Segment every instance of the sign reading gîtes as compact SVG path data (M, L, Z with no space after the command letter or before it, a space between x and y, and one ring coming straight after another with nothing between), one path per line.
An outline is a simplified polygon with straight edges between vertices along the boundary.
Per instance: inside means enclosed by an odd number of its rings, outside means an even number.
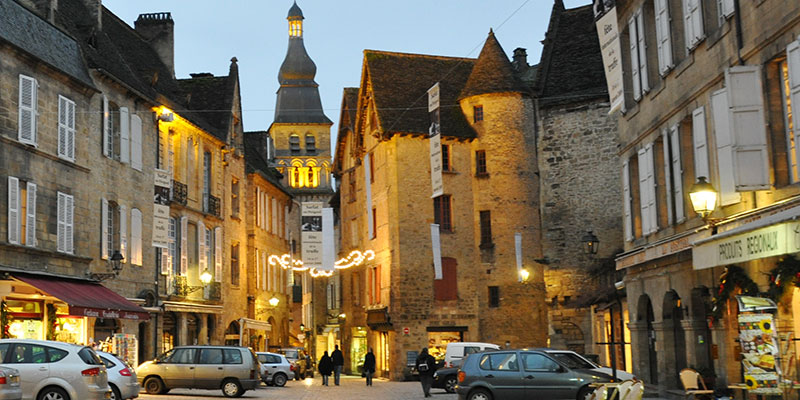
M611 7L597 20L596 25L598 33L610 101L610 107L609 114L613 113L619 110L623 107L624 99L624 93L622 67L622 56L617 18L616 7Z

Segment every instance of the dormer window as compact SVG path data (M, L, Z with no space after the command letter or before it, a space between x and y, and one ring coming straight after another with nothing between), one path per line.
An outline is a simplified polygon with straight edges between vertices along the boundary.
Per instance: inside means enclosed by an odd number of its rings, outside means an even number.
M306 149L307 153L314 153L316 152L315 139L314 135L308 134L305 137Z
M289 141L290 150L292 154L297 154L301 151L300 144L300 138L298 135L294 134L290 136Z

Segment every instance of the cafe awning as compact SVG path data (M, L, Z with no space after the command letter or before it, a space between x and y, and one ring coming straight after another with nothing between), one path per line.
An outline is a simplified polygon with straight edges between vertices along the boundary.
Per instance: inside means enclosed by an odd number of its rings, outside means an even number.
M50 277L39 275L18 274L14 272L13 278L26 283L68 304L70 315L110 319L148 320L150 316L147 311L111 290L96 282L80 280L74 280L61 277Z

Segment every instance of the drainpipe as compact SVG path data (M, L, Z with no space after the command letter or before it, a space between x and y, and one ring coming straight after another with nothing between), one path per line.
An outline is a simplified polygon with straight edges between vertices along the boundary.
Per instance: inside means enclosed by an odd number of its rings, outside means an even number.
M737 53L740 66L741 65L746 65L741 55L741 51L743 47L743 41L740 4L739 0L734 0L734 19L736 27Z

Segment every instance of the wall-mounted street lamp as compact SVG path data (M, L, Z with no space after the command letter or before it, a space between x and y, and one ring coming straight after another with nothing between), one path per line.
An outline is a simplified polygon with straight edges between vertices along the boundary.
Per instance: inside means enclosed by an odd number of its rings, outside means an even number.
M206 288L211 281L212 280L212 276L207 267L200 275L199 278L202 285L198 286L186 286L185 291L186 295L202 289Z
M120 274L123 267L124 258L121 253L117 250L115 250L108 262L110 269L111 267L112 272L108 273L91 273L89 278L99 281L104 281L108 279L116 278Z
M174 119L174 114L171 110L166 107L161 106L159 112L157 116L158 120L164 122L172 122Z
M592 231L588 231L582 238L581 240L584 245L585 253L591 255L597 254L598 249L599 245L599 241L598 236L594 235Z
M277 297L273 297L269 299L268 302L271 307L277 307L280 301Z
M527 283L530 277L530 272L525 268L523 268L519 270L519 276L522 283Z
M689 194L694 211L705 220L707 220L708 216L713 212L716 206L718 193L711 184L707 182L706 177L701 176L695 184L690 189Z

